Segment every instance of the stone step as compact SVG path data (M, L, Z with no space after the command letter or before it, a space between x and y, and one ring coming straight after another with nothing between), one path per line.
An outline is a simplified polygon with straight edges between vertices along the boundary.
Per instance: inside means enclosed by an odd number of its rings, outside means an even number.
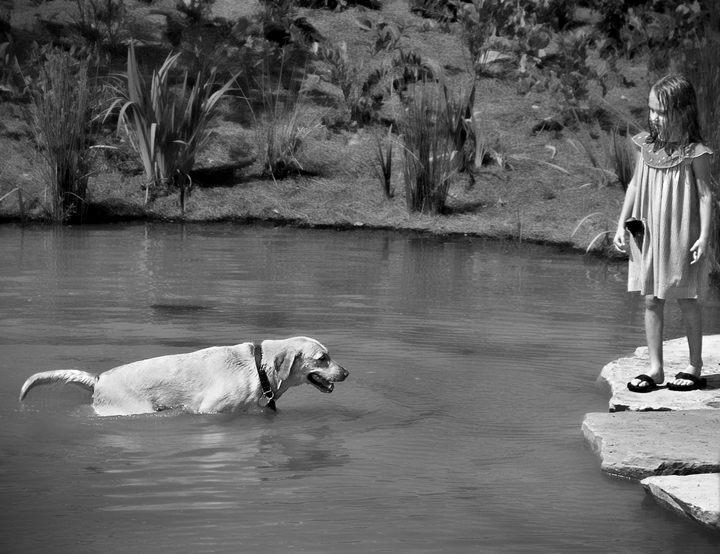
M720 472L720 410L694 410L690 411L595 413L586 414L582 426L582 432L590 447L600 458L602 471L610 475L637 480L656 475L677 475Z
M664 386L647 393L636 393L627 389L627 383L640 374L647 373L649 365L648 348L639 347L632 356L621 358L606 365L602 370L597 383L603 392L610 395L609 412L630 411L659 411L713 409L720 408L720 334L703 337L703 359L704 365L702 374L707 380L707 387L702 390L680 392L669 390ZM663 353L666 381L672 379L676 373L684 371L688 364L688 353L687 340L683 338L664 342Z
M711 474L706 474L682 476L661 476L649 477L641 481L642 485L647 493L653 497L659 504L679 515L713 531L720 532L720 472Z

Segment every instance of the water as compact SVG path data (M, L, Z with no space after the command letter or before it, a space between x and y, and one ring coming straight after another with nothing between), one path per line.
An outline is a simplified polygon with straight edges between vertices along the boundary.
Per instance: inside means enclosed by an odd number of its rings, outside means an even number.
M579 429L585 412L607 411L607 400L593 385L603 365L644 343L641 302L625 292L626 268L547 248L492 243L470 238L430 238L379 232L341 232L216 225L127 225L63 229L0 226L0 553L227 553L244 552L377 553L717 553L720 538L672 515L645 496L639 484L602 476L598 460L586 449ZM73 367L97 373L130 361L217 345L306 334L323 342L351 376L327 396L308 386L289 390L275 415L152 415L100 418L89 408L90 394L76 388L51 386L34 389L22 407L16 398L21 385L32 372ZM683 334L678 308L668 303L666 334L669 339ZM706 312L706 333L720 332L718 301L713 297Z

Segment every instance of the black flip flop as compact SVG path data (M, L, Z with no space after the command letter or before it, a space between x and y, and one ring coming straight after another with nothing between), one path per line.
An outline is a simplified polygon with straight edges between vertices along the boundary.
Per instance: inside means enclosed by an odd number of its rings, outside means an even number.
M645 393L650 392L658 388L657 384L654 379L645 374L640 374L633 379L648 383L648 386L642 386L634 385L630 382L627 383L627 387L630 391L638 393Z
M704 389L708 383L704 377L700 377L684 372L680 372L675 375L675 379L689 380L694 383L691 385L675 385L671 382L667 383L667 388L674 391L690 391L698 389Z

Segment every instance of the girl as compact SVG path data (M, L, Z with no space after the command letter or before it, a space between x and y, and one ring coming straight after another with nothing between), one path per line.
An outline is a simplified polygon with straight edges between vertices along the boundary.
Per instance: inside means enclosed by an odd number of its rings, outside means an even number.
M665 380L662 349L665 299L676 299L682 311L689 348L689 364L686 370L677 374L666 386L672 390L692 390L705 387L706 381L702 376L702 312L698 301L708 286L709 250L712 210L710 159L713 152L702 143L695 90L690 82L682 75L668 75L653 85L649 94L649 133L642 133L632 138L638 149L635 173L627 190L614 240L615 247L623 251L629 243L630 255L628 290L641 292L645 302L645 324L650 362L649 372L637 376L626 385L631 391L644 393L655 389Z

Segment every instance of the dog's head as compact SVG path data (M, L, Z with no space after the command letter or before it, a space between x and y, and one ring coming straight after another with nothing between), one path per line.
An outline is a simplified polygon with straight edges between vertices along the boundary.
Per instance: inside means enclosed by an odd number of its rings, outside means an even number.
M272 357L278 380L282 382L277 392L281 393L293 386L304 384L311 384L323 393L331 393L334 388L334 383L345 380L349 373L345 369L330 358L327 348L314 339L306 337L294 337L289 339L279 340L268 340L262 342L263 351Z

